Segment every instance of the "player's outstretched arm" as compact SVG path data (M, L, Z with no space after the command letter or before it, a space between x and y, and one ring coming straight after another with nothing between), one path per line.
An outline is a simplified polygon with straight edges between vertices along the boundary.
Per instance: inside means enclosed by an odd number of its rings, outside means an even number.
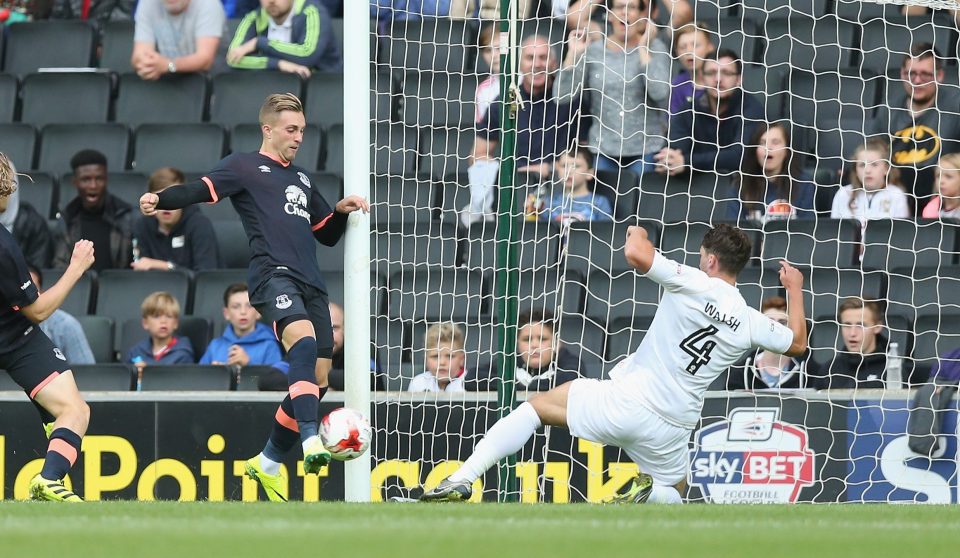
M152 193L146 193L140 198L139 207L144 216L154 216L157 210L165 210L180 209L196 203L206 203L214 201L211 195L210 187L203 181L199 180L185 184L172 186L156 194Z
M33 303L22 308L22 314L35 323L40 323L46 319L59 308L75 285L80 279L86 270L90 268L94 262L94 243L88 240L80 240L75 244L70 263L61 278L53 286L41 293Z
M642 273L647 273L653 265L655 254L655 247L649 239L647 232L643 227L637 226L630 226L627 230L626 241L624 251L624 256L628 263Z
M781 261L780 280L787 293L788 305L788 324L794 336L791 346L785 354L792 357L802 357L806 352L808 347L807 340L807 325L804 311L802 290L803 284L803 276L801 272L785 261Z

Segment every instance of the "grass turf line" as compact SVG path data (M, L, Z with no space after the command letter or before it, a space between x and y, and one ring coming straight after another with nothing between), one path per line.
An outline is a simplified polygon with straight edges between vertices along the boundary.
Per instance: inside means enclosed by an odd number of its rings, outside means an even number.
M28 502L0 502L0 552L4 557L39 556L82 557L92 556L183 557L282 557L292 552L299 556L375 557L526 557L585 556L591 558L611 556L754 556L875 557L886 556L956 556L960 545L960 506L903 506L881 505L817 506L659 506L388 504L299 503L279 504L143 502L90 502L80 505Z

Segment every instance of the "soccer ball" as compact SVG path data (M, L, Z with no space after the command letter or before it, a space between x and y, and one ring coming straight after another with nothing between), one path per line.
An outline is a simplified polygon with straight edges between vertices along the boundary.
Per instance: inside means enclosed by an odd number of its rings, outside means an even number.
M354 459L362 455L368 449L372 436L372 430L368 421L361 413L349 408L338 408L327 415L320 421L319 435L325 447L331 452L333 459L340 461L346 461Z

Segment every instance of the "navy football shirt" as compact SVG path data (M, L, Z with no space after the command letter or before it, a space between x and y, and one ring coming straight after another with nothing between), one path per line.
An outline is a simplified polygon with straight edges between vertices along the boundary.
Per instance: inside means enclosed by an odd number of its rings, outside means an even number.
M262 153L236 153L226 157L209 173L201 178L209 186L214 203L229 197L241 220L248 238L252 256L249 268L250 289L257 287L270 275L278 270L326 292L317 264L314 234L329 222L334 212L320 194L314 189L306 172L292 164L285 165Z
M33 323L20 312L22 308L35 302L38 297L38 291L31 279L26 262L20 249L11 233L4 227L0 226L0 298L0 352L5 352L17 348L30 330L34 327Z

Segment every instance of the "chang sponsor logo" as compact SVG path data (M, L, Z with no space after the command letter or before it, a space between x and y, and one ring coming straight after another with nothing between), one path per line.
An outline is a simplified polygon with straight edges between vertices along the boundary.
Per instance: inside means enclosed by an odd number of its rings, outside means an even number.
M304 191L299 187L295 185L286 186L285 195L287 201L284 206L284 210L287 214L294 215L304 218L309 222L310 218L310 214L307 210L307 197Z
M806 429L780 421L778 408L739 408L731 411L727 419L712 424L697 431L695 449L691 451L691 468L688 481L702 490L706 501L716 503L783 503L796 502L801 488L814 485L814 454L809 448Z

